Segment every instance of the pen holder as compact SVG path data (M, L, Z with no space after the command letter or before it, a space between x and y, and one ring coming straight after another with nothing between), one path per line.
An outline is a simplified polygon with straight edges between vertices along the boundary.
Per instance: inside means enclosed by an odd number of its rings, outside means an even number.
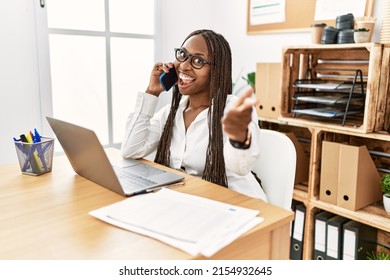
M42 137L41 142L35 143L29 143L18 141L14 142L22 174L25 174L37 176L51 171L52 169L53 154L54 148L54 139L52 138Z

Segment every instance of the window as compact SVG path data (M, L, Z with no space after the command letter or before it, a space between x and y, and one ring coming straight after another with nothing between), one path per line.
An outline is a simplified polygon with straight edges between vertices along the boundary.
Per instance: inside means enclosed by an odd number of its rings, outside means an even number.
M128 112L133 109L137 92L145 90L150 76L144 74L150 72L154 62L155 50L155 0L145 0L141 1L131 0L51 0L46 2L48 41L49 45L52 111L54 117L78 124L93 129L98 136L102 144L106 146L114 146L122 141Z

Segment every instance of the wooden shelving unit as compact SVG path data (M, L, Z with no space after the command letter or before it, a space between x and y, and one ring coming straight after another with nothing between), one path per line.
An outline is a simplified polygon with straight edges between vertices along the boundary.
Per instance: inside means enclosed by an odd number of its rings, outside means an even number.
M390 89L389 85L390 77L389 67L390 63L390 46L374 43L367 44L329 45L315 45L284 48L280 86L280 94L280 106L276 111L281 112L277 117L269 116L262 117L261 110L257 110L262 129L271 129L283 132L292 132L299 138L305 151L310 157L308 181L296 183L293 199L305 203L306 209L303 250L303 259L313 259L315 214L323 210L369 225L378 229L378 241L390 247L390 215L384 211L382 201L376 202L361 209L354 211L329 203L320 200L320 187L322 144L323 140L354 145L365 145L370 150L390 154ZM334 74L343 76L343 68L350 68L352 64L363 70L363 74L367 83L364 113L358 123L348 122L344 125L323 120L303 117L292 117L292 111L294 90L293 85L294 81L303 77L303 73L310 67L329 67L330 63L333 68L339 68ZM372 158L380 174L384 174L380 168L390 169L390 158L380 158L373 154ZM257 97L261 99L261 93Z
M390 124L384 120L390 117L390 110L387 106L389 102L388 97L388 50L382 44L376 43L368 43L366 44L353 44L315 45L295 47L288 47L283 50L281 93L281 101L280 106L281 116L287 120L292 119L297 119L312 122L313 118L298 117L293 118L292 110L294 101L293 97L296 91L294 85L295 81L306 78L305 76L309 69L315 69L325 80L330 77L337 78L350 76L350 69L358 69L362 71L364 79L367 83L364 113L362 117L349 121L343 126L346 130L360 132L364 133L383 130L387 130ZM339 128L338 122L334 124L321 120L315 120L317 126L328 126L332 128ZM324 76L325 69L335 69L327 75L329 76Z

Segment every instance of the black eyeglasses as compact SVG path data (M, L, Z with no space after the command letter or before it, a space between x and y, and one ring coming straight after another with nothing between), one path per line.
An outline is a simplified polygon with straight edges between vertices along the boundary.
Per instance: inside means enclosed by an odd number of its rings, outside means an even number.
M181 48L175 48L174 50L176 59L180 62L185 62L189 57L190 59L190 64L193 68L197 69L201 69L205 64L207 64L211 65L211 62L208 61L199 56L190 54L190 53Z

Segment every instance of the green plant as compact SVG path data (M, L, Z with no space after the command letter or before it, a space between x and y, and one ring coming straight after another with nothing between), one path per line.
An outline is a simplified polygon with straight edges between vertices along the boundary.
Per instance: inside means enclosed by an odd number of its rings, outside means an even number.
M363 28L357 28L359 29L355 29L354 32L369 32L369 29Z
M386 252L383 250L379 252L374 252L374 251L370 253L367 253L367 259L370 260L390 260L390 255Z
M246 85L243 85L239 86L239 82L238 82L240 74L236 79L234 83L233 81L232 87L233 85L233 94L235 95L237 94L244 88L248 85L252 87L255 91L255 83L256 79L255 77L256 73L254 72L249 72L245 78L245 76L241 76L241 77L245 82L246 80Z
M247 77L242 76L242 80L243 78L247 83L249 85L254 88L255 86L255 77L256 73L255 72L251 72L247 74Z
M384 175L381 178L381 188L383 193L386 194L390 195L390 173L388 173Z

